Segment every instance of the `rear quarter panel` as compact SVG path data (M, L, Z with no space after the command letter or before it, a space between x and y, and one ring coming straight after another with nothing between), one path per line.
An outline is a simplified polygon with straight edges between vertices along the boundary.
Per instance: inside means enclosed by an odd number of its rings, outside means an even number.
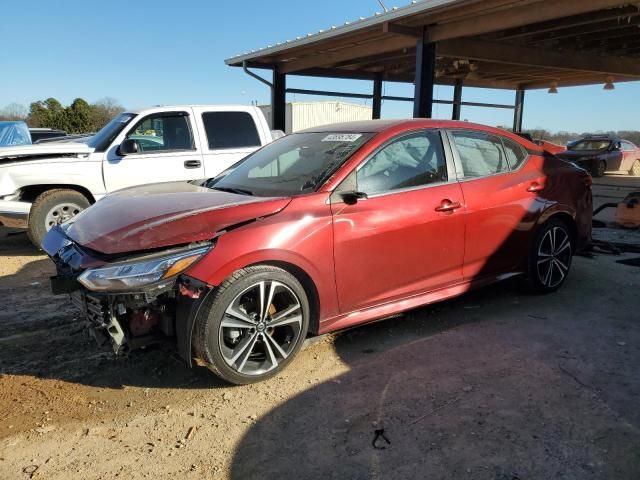
M574 166L553 156L546 154L544 161L549 174L545 187L544 196L547 206L537 223L542 224L554 215L565 214L574 219L576 226L576 246L579 251L587 245L591 239L592 216L593 210L592 192L590 185L591 181L589 173L582 169Z

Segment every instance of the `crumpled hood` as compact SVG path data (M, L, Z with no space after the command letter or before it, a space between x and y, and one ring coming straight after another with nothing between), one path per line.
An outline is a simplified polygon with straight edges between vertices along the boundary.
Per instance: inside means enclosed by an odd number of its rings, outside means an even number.
M67 143L47 143L41 144L6 147L0 147L0 164L4 164L18 162L40 160L45 160L50 158L67 157L71 157L75 158L89 156L95 149L83 143L77 142L69 142Z
M212 239L216 233L234 225L277 213L288 205L290 198L271 198L247 196L213 190L185 182L172 182L135 187L119 191L109 195L75 217L73 225L67 230L67 236L80 245L105 254L117 254L148 250Z

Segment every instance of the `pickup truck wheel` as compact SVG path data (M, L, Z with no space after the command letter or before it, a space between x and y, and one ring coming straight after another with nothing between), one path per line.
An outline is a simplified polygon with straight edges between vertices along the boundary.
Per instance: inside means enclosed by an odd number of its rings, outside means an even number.
M83 210L90 206L89 200L81 193L73 190L63 189L53 189L45 192L38 196L32 205L29 216L28 236L34 245L39 248L47 232L55 225L60 224L72 218Z
M630 170L629 169L629 174L635 176L640 176L640 160L635 160Z
M196 319L193 342L196 355L217 375L228 382L239 385L259 382L276 375L290 363L302 346L308 329L310 310L305 290L294 276L279 268L265 265L244 268L236 272L221 284L205 301Z

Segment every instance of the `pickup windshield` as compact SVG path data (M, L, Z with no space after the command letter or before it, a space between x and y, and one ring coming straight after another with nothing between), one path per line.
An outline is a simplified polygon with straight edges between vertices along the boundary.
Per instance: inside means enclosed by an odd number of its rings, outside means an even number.
M259 196L294 196L314 191L320 186L352 155L374 135L369 133L307 133L293 134L280 139L264 147L206 183L209 188L243 194Z
M576 143L568 148L570 150L580 151L595 150L605 150L609 148L611 141L609 140L583 140Z
M131 113L122 113L114 118L98 132L94 135L84 140L87 145L94 148L96 152L104 152L111 144L119 134L130 122L136 115Z

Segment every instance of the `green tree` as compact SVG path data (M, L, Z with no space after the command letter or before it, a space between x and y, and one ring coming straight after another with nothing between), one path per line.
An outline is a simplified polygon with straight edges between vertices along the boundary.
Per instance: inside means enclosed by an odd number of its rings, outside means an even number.
M92 117L93 115L92 108L83 98L76 98L69 107L66 108L66 116L68 129L68 133L84 133L93 131Z
M31 103L28 121L29 125L33 127L52 128L67 130L68 124L67 113L65 109L57 99L51 97L45 100Z
M49 98L45 100L31 103L27 120L30 126L65 130L69 133L90 133L98 131L115 116L125 110L115 99L107 97L98 101L94 105L81 98L76 98L69 106L65 107L55 98Z

